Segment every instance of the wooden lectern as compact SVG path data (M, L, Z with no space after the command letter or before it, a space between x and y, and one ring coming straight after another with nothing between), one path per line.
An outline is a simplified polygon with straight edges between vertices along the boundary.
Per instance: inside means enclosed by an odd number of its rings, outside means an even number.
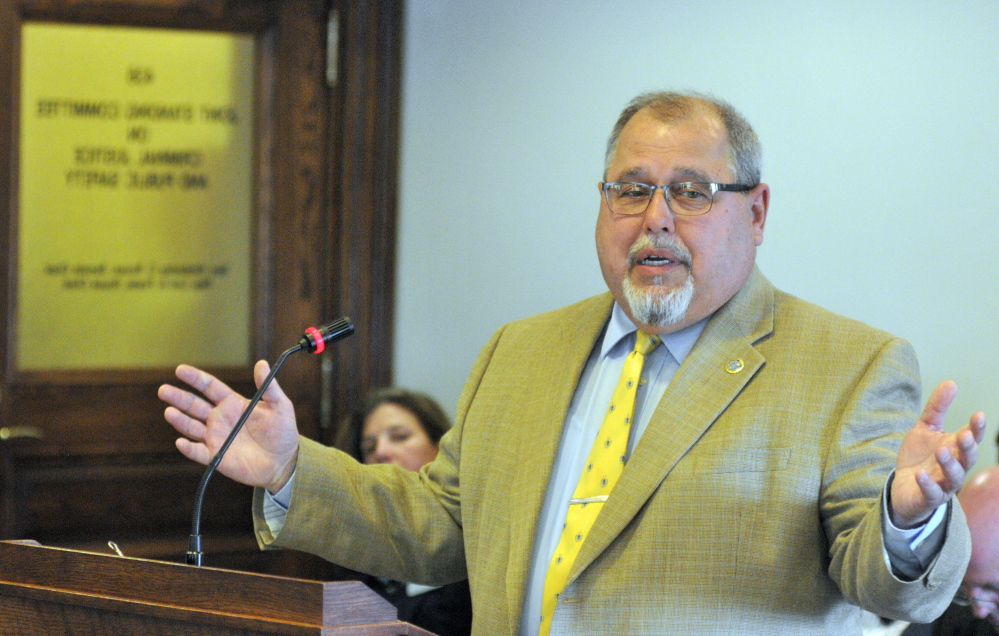
M428 632L398 620L394 606L359 582L320 582L46 547L33 542L0 542L0 634L7 636L75 635L214 636L303 635L342 636L434 636Z

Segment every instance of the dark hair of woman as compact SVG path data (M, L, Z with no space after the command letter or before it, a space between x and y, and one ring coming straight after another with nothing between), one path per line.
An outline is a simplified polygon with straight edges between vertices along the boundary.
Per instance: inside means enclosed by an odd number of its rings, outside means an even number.
M450 419L439 404L432 398L424 394L399 388L383 388L372 391L361 405L353 410L344 420L338 433L337 446L347 452L359 461L365 461L361 446L364 422L371 413L383 404L394 404L413 413L431 441L436 445L451 425Z

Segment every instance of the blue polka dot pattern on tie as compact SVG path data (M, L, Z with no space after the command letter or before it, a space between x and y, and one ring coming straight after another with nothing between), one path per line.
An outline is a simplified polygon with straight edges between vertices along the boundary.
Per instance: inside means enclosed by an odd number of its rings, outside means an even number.
M548 636L557 602L568 578L569 573L585 537L603 506L589 504L603 503L612 491L625 466L627 446L636 393L645 358L661 341L658 337L637 331L634 349L625 360L609 408L592 447L586 469L581 476L570 504L560 541L550 561L543 592L540 636Z

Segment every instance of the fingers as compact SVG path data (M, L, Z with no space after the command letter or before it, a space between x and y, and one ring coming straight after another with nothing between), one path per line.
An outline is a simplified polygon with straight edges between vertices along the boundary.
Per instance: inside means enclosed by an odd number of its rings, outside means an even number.
M196 461L202 456L208 456L208 449L199 443L205 440L208 419L214 409L228 398L235 396L240 397L226 385L210 374L188 365L180 365L175 372L178 378L208 398L207 400L189 391L169 385L161 385L157 392L158 397L169 405L164 412L164 418L180 433L190 439L177 441L178 450Z
M981 439L976 439L976 435L970 426L968 428L958 431L955 437L959 453L959 457L960 463L966 472L971 469L977 460L978 454L978 442Z
M269 402L274 403L287 400L286 397L275 378L268 387L264 394L263 399ZM258 388L262 385L270 371L270 366L266 360L259 360L254 367L254 380L255 384Z
M176 376L209 399L212 403L217 404L235 392L231 388L210 374L194 367L182 364L176 368Z
M950 449L946 447L942 447L936 451L936 458L942 473L942 478L938 483L939 488L945 493L952 494L956 492L961 486L966 475L965 466L951 453Z
M916 481L927 503L927 509L932 510L945 501L945 492L936 481L933 480L925 470L921 470L916 476Z
M158 388L157 394L160 399L178 410L183 412L199 420L205 421L213 406L203 399L189 392L170 385L163 385Z
M186 457L203 465L207 465L211 458L211 456L206 446L202 444L195 443L185 438L178 438L175 443L178 450Z
M984 417L976 413L969 425L952 435L945 436L934 452L933 459L936 466L926 465L928 470L920 470L916 476L917 483L928 504L934 507L946 501L961 488L965 479L977 460L979 450L978 446L984 426Z
M973 414L970 419L968 427L972 434L976 443L980 443L983 441L986 427L986 421L985 414L980 411Z
M258 389L262 385L270 371L269 363L265 360L259 360L254 366L253 372L254 376L254 382Z
M180 433L193 440L203 440L205 436L206 427L203 421L191 417L182 411L172 406L166 409L164 413L164 419Z
M965 472L969 472L977 460L979 452L979 443L984 439L985 423L984 413L978 412L973 415L967 426L963 427L951 436L943 446L947 448L950 454L956 457Z
M937 386L927 401L920 419L924 423L931 428L938 430L942 429L944 417L953 400L956 395L957 389L956 385L953 381L947 380Z

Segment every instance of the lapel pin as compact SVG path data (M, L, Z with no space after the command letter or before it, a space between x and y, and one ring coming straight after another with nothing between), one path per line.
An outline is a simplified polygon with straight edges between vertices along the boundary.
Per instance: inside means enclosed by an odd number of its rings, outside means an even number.
M726 371L731 374L735 374L741 372L744 367L744 363L741 359L737 359L729 362L726 367Z

